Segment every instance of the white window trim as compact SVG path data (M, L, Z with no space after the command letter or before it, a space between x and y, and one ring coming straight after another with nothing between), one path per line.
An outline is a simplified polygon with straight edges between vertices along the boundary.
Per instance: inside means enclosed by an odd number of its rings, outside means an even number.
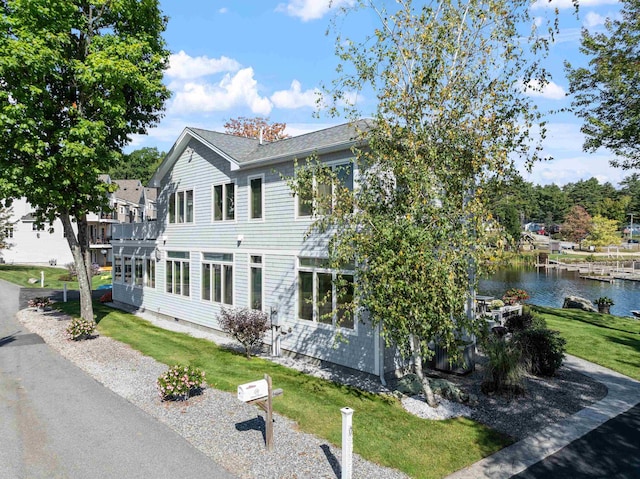
M331 305L334 312L334 317L331 324L323 323L318 320L316 306L317 300L316 273L332 273L332 297L334 301L337 301L336 289L333 283L335 276L340 274L353 275L354 279L354 292L356 284L355 272L350 270L336 270L328 268L312 267L300 267L300 258L310 258L323 260L327 257L320 257L306 256L302 255L295 258L296 265L295 272L296 299L295 304L295 318L297 323L318 328L334 331L339 330L343 333L349 335L358 335L359 311L355 312L353 319L354 324L353 328L336 325L335 308ZM299 272L314 272L313 281L313 320L308 320L299 317L300 303L302 299L300 296Z
M247 217L249 222L264 222L266 214L265 187L266 186L264 174L260 174L256 175L252 175L247 177ZM262 213L261 218L252 218L251 215L252 199L252 195L251 180L255 179L261 179L261 197Z
M233 224L237 222L238 218L238 187L236 179L231 179L227 181L213 184L212 183L210 195L211 215L211 224ZM226 202L226 184L234 183L234 219L230 220L226 218L226 214L227 210L225 202ZM222 211L223 215L223 220L215 220L215 186L223 186L223 207Z
M157 272L158 268L157 267L157 263L154 256L152 252L149 256L146 255L142 257L143 259L143 283L142 287L149 289L156 290L158 285L157 283L158 277ZM148 262L154 263L154 286L148 286L149 278L149 272L147 266Z
M124 281L123 255L121 254L113 254L112 270L113 268L112 277L112 282L119 284L126 284ZM116 280L115 271L116 263L119 263L120 267L120 276L119 280Z
M137 255L132 256L132 286L140 289L144 287L145 283L145 275L146 265L145 256ZM142 276L140 285L136 284L136 261L141 259L142 263Z
M199 291L200 289L199 301L205 304L214 304L223 307L235 307L237 303L236 296L237 292L236 277L236 255L238 254L229 251L217 250L215 251L200 252L200 270L199 274L200 280L199 285L200 283ZM203 280L202 275L202 266L205 264L231 265L233 269L232 280L232 304L228 304L223 301L219 302L213 299L213 288L211 292L211 299L207 300L203 298L203 291L202 284ZM231 254L233 258L231 262L225 261L214 261L205 259L204 254L209 253ZM223 299L226 291L225 292L224 281L221 285L221 299Z
M260 311L265 311L265 270L265 255L261 253L254 253L250 252L248 255L247 281L248 287L247 289L248 293L248 299L247 301L249 309L253 309L251 303L252 292L251 271L252 267L259 267L262 271L262 307ZM250 258L253 256L261 256L261 262L259 266L252 263ZM235 294L235 288L234 291Z
M353 170L353 190L355 191L357 187L358 170L355 156L355 158L335 160L324 162L324 166L334 169L334 168L351 164ZM299 210L299 201L300 195L296 194L295 196L294 215L294 221L305 221L314 220L318 216L313 211L316 209L314 201L312 206L312 214L307 216L302 216L298 214ZM314 174L312 187L314 192L314 198L317 187L316 177ZM334 197L333 184L332 186L332 203Z
M193 280L191 255L189 251L179 250L167 250L164 256L164 286L163 293L175 297L191 300L192 296L192 286ZM181 262L188 262L189 266L189 296L182 294L183 284L181 284L181 293L179 294L175 292L175 277L172 270L172 280L174 284L172 284L172 291L168 293L166 280L167 272L167 263L171 262L172 263L177 261ZM188 253L188 258L175 258L168 255L172 252L183 252ZM157 277L158 272L156 268L156 289L158 285L157 281L158 275ZM181 276L181 282L182 280L182 274Z
M190 226L196 224L196 192L194 187L186 187L169 192L167 204L167 209L166 213L167 217L167 225L171 227L182 227L186 225ZM186 194L189 190L193 193L193 217L191 222L186 221L187 215L187 205ZM181 222L177 222L178 214L178 204L177 195L180 193L184 193L184 215L185 221ZM176 221L172 222L170 221L171 197L174 196L174 212Z

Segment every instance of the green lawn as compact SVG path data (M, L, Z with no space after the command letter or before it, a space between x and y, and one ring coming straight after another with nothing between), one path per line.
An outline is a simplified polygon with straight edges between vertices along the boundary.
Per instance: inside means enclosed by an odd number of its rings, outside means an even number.
M536 307L532 308L543 316L547 323L549 328L558 330L567 341L567 352L571 354L614 370L635 379L640 381L640 321L633 319L569 309L561 309Z
M67 273L67 269L63 268L14 265L1 264L0 267L0 279L2 279L27 288L36 288L40 287L41 272L44 271L44 287L54 289L63 289L65 283L59 279ZM104 284L111 284L111 273L105 273L92 277L92 284L93 290ZM67 282L67 288L70 290L78 290L78 285L77 281ZM32 277L39 281L35 284L31 284L27 281Z
M220 347L208 341L161 329L137 317L96 303L94 307L100 333L118 340L166 364L189 364L205 370L208 383L214 388L235 393L239 384L262 378L265 373L271 375L275 388L283 388L284 394L273 402L276 411L296 421L301 429L339 445L341 441L341 408L349 406L354 409L354 450L367 459L402 471L415 478L441 478L501 449L510 443L507 438L484 426L464 418L442 421L423 420L407 413L396 399L379 396L310 376L259 358L248 360L242 355ZM73 315L78 315L78 303L61 304L60 308Z

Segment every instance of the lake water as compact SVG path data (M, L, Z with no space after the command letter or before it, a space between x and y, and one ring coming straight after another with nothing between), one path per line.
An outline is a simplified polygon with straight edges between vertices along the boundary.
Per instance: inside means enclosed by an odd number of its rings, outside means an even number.
M611 307L611 314L619 316L631 316L631 310L640 310L640 282L617 280L611 283L607 283L590 280L580 279L578 272L573 272L554 270L513 268L498 271L488 279L479 280L478 294L493 296L500 298L508 288L520 288L526 290L531 298L526 302L537 305L561 308L566 296L578 296L593 301L597 298L603 296L610 297L615 304Z

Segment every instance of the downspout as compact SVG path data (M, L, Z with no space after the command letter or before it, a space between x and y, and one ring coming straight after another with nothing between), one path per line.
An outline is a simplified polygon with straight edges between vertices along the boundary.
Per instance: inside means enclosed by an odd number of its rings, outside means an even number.
M388 386L384 376L384 356L385 348L381 334L381 325L379 322L376 326L374 334L374 345L375 367L379 375L380 381L383 386Z

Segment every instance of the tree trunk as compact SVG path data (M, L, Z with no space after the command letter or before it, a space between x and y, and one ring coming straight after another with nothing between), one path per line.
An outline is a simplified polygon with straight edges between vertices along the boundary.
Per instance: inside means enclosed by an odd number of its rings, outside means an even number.
M93 322L94 318L91 293L91 285L90 278L87 273L87 267L81 244L72 227L71 219L69 213L65 213L60 215L66 237L72 253L77 274L79 289L81 318ZM78 220L78 230L83 232L84 240L86 240L86 230L87 228L86 219L82 220Z
M418 377L420 379L427 404L431 407L435 408L439 405L430 386L428 378L425 377L423 368L422 353L420 342L418 338L414 336L411 337L414 362L415 373Z

